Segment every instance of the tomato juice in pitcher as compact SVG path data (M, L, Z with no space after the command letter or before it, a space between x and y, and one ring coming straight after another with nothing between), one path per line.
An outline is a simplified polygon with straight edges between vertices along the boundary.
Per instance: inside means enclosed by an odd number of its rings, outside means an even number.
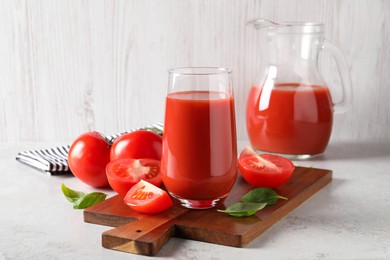
M246 116L248 133L251 138L252 145L258 149L264 151L287 154L318 154L324 151L328 143L332 130L333 110L329 89L325 86L302 85L298 83L285 83L281 84L275 84L268 101L262 101L256 97L263 96L263 92L268 91L263 87L252 86L247 103L247 112Z
M251 88L248 96L246 108L246 120L248 136L252 146L259 151L281 154L292 159L305 159L324 153L331 136L333 121L333 112L345 112L351 100L351 85L347 66L340 51L324 39L324 25L320 23L293 22L287 23L277 23L262 19L250 23L263 34L263 42L262 46L264 57L261 71ZM331 86L325 83L318 68L318 59L321 51L327 51L332 55L336 62L342 85L342 100L334 104L331 95Z

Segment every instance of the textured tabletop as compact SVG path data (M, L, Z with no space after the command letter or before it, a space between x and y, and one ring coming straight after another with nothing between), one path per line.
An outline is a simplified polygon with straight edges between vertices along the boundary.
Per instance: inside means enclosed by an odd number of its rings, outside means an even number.
M274 225L244 248L236 248L174 238L169 241L158 254L157 258L186 259L238 259L244 255L248 259L255 257L259 259L390 259L390 188L390 141L355 143L331 143L324 156L308 161L296 161L296 165L329 169L333 170L333 179L331 183ZM146 257L108 250L101 246L101 234L111 228L92 224L88 224L83 221L83 211L73 210L71 204L63 197L60 187L62 183L77 190L90 191L94 190L72 176L49 176L15 161L15 155L22 150L50 147L64 143L11 143L3 142L0 146L0 160L2 181L0 183L0 222L1 228L0 259L95 259L146 258ZM248 142L240 141L239 148L243 148ZM105 190L111 196L115 194L111 191Z

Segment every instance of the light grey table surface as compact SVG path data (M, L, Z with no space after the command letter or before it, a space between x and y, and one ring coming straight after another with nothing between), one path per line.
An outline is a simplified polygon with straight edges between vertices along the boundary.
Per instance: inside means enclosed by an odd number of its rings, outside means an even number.
M307 161L294 161L299 165L333 170L333 178L332 182L266 231L244 248L236 248L176 238L172 238L157 255L157 259L251 259L255 257L259 259L390 259L390 140L388 141L364 141L357 143L331 143L323 156ZM64 176L49 176L16 161L15 156L19 151L52 147L66 143L44 142L2 142L0 146L1 179L0 184L0 223L1 227L0 244L0 259L147 259L151 258L104 249L101 245L101 233L111 228L83 222L83 211L73 210L71 204L61 194L61 182L77 190L90 191L94 190L70 175ZM242 149L248 142L240 140L238 148ZM111 191L105 190L111 196L115 194Z

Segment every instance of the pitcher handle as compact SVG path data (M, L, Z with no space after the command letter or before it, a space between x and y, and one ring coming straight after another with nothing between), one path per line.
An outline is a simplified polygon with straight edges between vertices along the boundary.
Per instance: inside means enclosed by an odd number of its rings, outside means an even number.
M333 104L334 106L334 113L338 114L343 113L347 111L351 105L352 101L352 85L349 70L347 64L343 55L339 48L329 42L325 40L323 46L322 50L330 53L333 57L335 59L342 86L342 99L338 102Z

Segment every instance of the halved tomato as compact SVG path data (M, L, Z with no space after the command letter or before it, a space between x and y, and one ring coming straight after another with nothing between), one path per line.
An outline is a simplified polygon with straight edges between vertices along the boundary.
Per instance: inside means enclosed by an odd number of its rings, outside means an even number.
M254 150L247 146L240 154L239 162L239 166L240 172L242 176L247 182L256 187L264 187L275 188L280 186L286 182L291 177L295 167L291 161L284 157L270 154L257 154Z
M131 188L141 180L144 180L153 184L157 186L161 186L162 182L160 171L160 161L152 159L119 159L112 161L107 165L106 170L107 178L110 185L117 193L124 197Z
M129 190L124 199L125 204L126 204L134 210L142 213L146 213L151 214L161 212L168 209L168 208L172 207L173 203L170 197L167 192L157 187L152 184L142 180L135 185Z

